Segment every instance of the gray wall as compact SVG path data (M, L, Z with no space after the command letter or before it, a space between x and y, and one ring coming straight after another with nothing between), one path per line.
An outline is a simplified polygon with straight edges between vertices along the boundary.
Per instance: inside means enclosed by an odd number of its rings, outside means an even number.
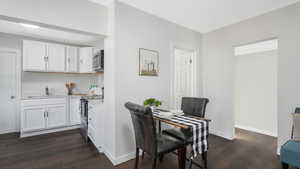
M204 95L208 96L211 100L209 107L208 105L207 115L213 120L212 127L212 131L218 132L219 135L229 138L233 138L234 115L233 114L233 72L234 64L233 47L237 45L245 44L275 37L279 39L278 62L278 144L281 145L290 138L292 121L290 112L293 112L296 106L300 106L300 82L299 78L300 72L299 66L300 60L300 52L299 48L300 40L300 18L300 3L271 12L267 14L257 17L208 33L203 36L203 51L204 67L203 71Z
M116 41L115 67L116 83L115 81L116 111L116 127L115 131L116 141L116 157L120 158L130 154L134 154L135 149L134 136L130 115L124 106L124 102L131 101L137 103L142 104L143 100L152 96L163 101L163 107L168 108L170 99L170 77L172 76L171 71L171 45L180 46L192 49L196 49L199 53L201 42L201 34L148 14L122 3L117 3L116 10L116 22L115 43ZM144 48L159 51L159 77L147 77L139 76L139 48ZM198 89L201 89L201 82L198 78ZM201 90L199 90L197 95L201 95ZM198 54L198 60L200 63L200 57Z

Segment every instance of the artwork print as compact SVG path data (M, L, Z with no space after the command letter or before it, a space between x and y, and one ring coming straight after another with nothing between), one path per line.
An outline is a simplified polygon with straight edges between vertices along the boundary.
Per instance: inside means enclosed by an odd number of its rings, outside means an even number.
M158 70L159 62L159 54L157 51L140 48L139 51L139 74L142 76L158 76L159 68Z

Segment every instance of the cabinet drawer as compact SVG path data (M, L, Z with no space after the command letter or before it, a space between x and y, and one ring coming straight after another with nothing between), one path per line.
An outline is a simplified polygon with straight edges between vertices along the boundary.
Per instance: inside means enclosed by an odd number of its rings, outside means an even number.
M54 99L38 99L26 100L22 100L21 103L22 107L35 106L47 105L58 104L66 104L66 98L56 98Z

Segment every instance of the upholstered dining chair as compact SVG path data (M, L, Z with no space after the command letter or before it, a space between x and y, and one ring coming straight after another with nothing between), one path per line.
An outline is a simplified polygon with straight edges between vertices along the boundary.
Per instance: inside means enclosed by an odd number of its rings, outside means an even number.
M295 118L294 120L292 130L292 139L288 141L283 145L281 147L280 154L280 158L282 165L282 169L289 169L289 166L293 166L299 168L300 168L300 140L293 140L296 133L293 132L299 132L299 128L300 124L295 124ZM300 108L296 108L295 113L300 115ZM297 133L297 135L300 135L300 133Z
M189 115L199 117L204 118L205 116L206 107L209 102L209 99L205 98L185 97L183 97L182 100L181 108L185 115ZM171 136L179 140L184 141L186 145L189 145L193 143L192 132L193 131L185 129L181 128L182 129L171 128L173 129L169 129L165 130L162 132L163 134ZM206 152L202 154L202 158L204 163L204 168L207 168L207 152ZM189 168L191 169L193 164L198 165L196 166L201 167L200 165L192 161L194 160L190 159L190 163Z
M149 108L132 103L128 102L124 105L130 112L134 128L136 144L136 152L135 169L139 168L138 167L139 159L139 154L140 150L141 150L150 156L153 160L153 169L157 168L156 167L157 160L163 155L185 147L183 142L164 135L157 134L155 125L152 113L152 110L148 107Z

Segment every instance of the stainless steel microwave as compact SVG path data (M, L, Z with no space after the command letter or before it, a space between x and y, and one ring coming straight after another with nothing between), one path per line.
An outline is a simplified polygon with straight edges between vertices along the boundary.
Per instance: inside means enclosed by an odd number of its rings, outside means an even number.
M96 52L93 57L93 69L95 72L99 72L104 71L104 50L100 50Z

